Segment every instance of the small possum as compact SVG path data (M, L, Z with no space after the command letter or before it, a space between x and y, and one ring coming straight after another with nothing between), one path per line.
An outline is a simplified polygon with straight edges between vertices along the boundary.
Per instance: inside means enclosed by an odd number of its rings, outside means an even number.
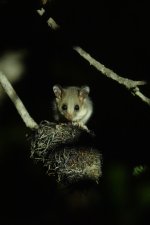
M87 123L91 116L93 112L93 106L92 102L89 97L90 88L88 86L84 86L80 87L71 86L64 88L63 89L60 85L56 85L52 87L56 98L55 99L53 103L54 115L55 120L61 122L67 121L79 126L84 127L86 128L85 124Z

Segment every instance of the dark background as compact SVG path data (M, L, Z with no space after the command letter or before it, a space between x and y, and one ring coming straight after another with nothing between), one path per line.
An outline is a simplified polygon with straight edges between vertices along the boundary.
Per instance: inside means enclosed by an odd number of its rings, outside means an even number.
M30 145L25 138L29 131L23 123L10 100L6 97L4 102L0 106L0 202L1 208L0 225L25 224L38 225L57 224L120 224L125 225L144 224L149 213L150 201L149 156L150 108L116 83L108 79L97 71L76 53L72 50L72 46L79 45L107 67L122 76L137 80L147 80L148 84L141 88L144 94L150 97L149 72L150 49L149 42L149 12L148 3L133 1L95 1L69 1L53 0L47 3L45 16L40 17L35 10L41 7L40 1L15 1L0 0L0 56L7 50L14 50L25 49L28 53L25 60L26 70L24 76L14 87L31 115L38 123L42 120L53 120L51 102L53 98L52 86L57 83L64 85L89 85L91 89L91 95L94 105L94 112L88 126L96 133L97 142L96 144L103 156L103 176L98 184L86 184L81 187L74 185L63 187L56 182L54 178L47 176L43 167L33 162L30 158ZM61 29L53 32L47 25L46 21L51 16L61 25ZM138 176L132 176L133 168L139 165L146 165L146 171Z

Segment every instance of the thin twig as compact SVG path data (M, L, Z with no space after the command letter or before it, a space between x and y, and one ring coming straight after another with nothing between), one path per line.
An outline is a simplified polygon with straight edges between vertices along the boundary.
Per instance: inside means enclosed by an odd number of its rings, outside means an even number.
M139 86L147 84L147 82L145 81L135 81L131 79L125 78L121 76L120 76L114 72L110 69L106 67L98 61L96 60L88 53L80 47L78 46L73 47L73 49L82 57L86 60L99 71L104 75L110 79L111 79L122 85L128 89L134 96L136 96L145 103L150 106L150 98L147 97L140 91ZM51 28L51 29L55 30L59 28L60 27L56 22L55 20L50 17L48 21L46 22L51 21L50 26L48 22L48 24ZM41 15L37 9L38 14L41 16L44 14Z
M18 96L11 84L8 80L6 76L5 76L3 72L0 71L0 83L5 91L12 101L14 105L21 117L27 127L31 129L37 129L38 127L38 125L29 114L27 110L21 100Z

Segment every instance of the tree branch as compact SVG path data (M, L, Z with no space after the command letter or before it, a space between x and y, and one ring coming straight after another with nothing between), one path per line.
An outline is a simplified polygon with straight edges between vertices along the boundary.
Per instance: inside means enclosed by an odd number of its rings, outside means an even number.
M99 71L104 75L110 79L111 79L122 85L126 88L135 96L136 96L145 103L150 106L150 98L147 97L140 91L139 86L147 84L147 82L145 81L135 81L131 79L125 78L117 74L110 69L106 67L102 64L96 60L88 53L80 47L78 46L73 47L73 49L82 57L86 60ZM55 20L50 17L47 22L50 28L54 30L58 29L60 27L55 21ZM41 16L43 15L45 11L44 11L41 9L43 12L43 14L39 13L41 11L37 9L37 13Z
M3 73L0 70L0 83L5 91L12 101L14 105L21 117L27 127L31 129L37 129L38 127L38 125L29 114L27 110L23 104L21 100L18 96L14 89L13 88L11 84Z
M105 66L96 60L92 57L91 57L89 53L88 53L80 47L78 46L72 48L74 49L74 50L90 63L90 65L94 66L96 69L109 78L116 81L120 84L125 86L126 88L130 89L136 87L138 85L143 85L147 83L144 81L135 81L125 78L122 77L118 75L110 69L105 67Z
M148 82L144 81L136 81L126 78L120 76L114 72L110 69L106 67L102 64L96 60L92 57L91 57L89 53L88 53L80 47L78 46L72 48L74 49L74 50L90 63L90 65L94 66L95 68L107 77L113 80L126 87L133 95L138 97L144 102L150 106L150 98L149 98L145 96L141 93L139 88L138 86L144 85Z

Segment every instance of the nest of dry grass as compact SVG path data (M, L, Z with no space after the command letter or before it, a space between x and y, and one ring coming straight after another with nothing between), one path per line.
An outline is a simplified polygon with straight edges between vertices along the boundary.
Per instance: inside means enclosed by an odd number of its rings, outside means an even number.
M101 155L98 150L94 149L92 145L93 145L93 133L74 125L70 124L58 124L47 121L43 121L39 124L39 128L32 134L30 138L31 146L31 156L35 161L39 161L43 163L47 170L48 175L53 175L57 177L57 182L74 182L86 179L91 180L98 181L102 174L101 167Z

